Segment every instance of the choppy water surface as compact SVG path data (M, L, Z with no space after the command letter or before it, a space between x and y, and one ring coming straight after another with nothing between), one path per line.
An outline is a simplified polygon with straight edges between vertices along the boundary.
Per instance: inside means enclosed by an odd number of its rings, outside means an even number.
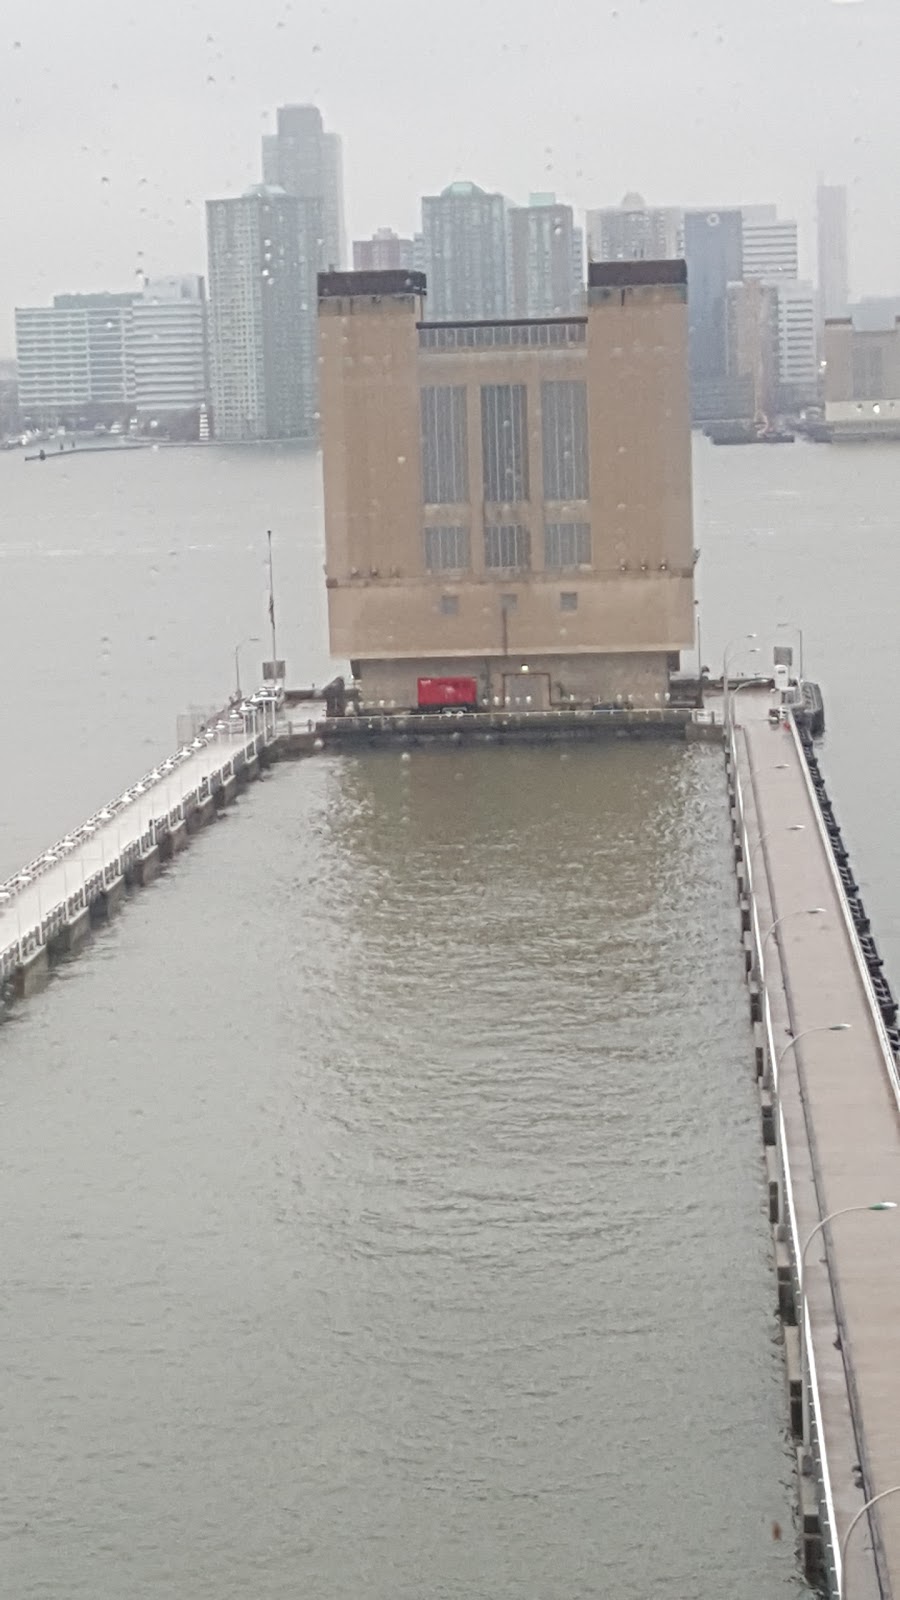
M2 1512L4 1590L15 1597L316 1596L321 1600L648 1595L756 1600L792 1584L791 1542L772 1544L769 1525L791 1515L757 1126L718 761L714 751L492 752L322 761L282 772L256 790L1 1034L0 1213L5 1218L2 1329L8 1481Z
M0 1329L6 1480L0 1507L0 1591L18 1600L230 1600L308 1595L317 1600L648 1600L753 1600L795 1591L790 1485L758 1129L718 754L671 747L560 752L533 750L320 759L263 783L0 1033L0 1207L4 1277ZM316 459L303 453L187 451L29 466L1 456L0 604L5 670L0 871L12 870L170 748L178 709L222 698L238 639L264 634L264 528L275 527L283 643L297 681L327 673ZM728 637L798 619L832 711L824 763L889 963L897 977L899 852L883 801L899 758L889 738L896 552L893 452L715 451L699 446L696 471L706 658L715 664ZM266 650L248 646L245 673Z

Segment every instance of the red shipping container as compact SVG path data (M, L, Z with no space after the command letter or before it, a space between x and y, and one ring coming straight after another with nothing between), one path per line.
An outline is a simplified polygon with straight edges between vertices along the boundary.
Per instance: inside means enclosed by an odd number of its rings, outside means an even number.
M419 678L417 683L418 703L419 711L431 713L452 710L476 710L478 705L478 681L472 677L440 677L436 678Z

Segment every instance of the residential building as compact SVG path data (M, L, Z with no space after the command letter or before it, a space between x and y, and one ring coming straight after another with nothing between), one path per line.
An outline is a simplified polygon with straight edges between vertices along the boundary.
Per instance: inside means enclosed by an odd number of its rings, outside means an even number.
M218 440L245 441L313 436L316 432L317 384L315 345L315 281L318 246L318 206L276 188L259 184L239 198L207 201L210 308L210 366L214 433Z
M204 279L197 274L148 280L141 295L135 299L132 310L131 339L135 405L138 413L160 417L167 414L194 410L206 403L209 393L207 354L207 311Z
M633 698L638 704L657 704L667 691L670 667L693 639L693 552L685 265L675 262L591 263L584 311L540 320L427 321L425 276L405 272L326 274L319 281L327 585L332 655L351 660L365 704L416 705L418 678L449 673L477 677L482 702L535 708Z
M817 192L817 238L819 309L822 322L845 317L849 301L849 268L847 192L845 187L820 183Z
M366 271L399 269L412 270L415 265L415 245L413 240L402 238L389 228L377 229L370 239L353 241L353 267L355 271Z
M818 378L816 300L815 291L811 282L782 279L771 280L776 302L779 396L779 410L783 412L795 411L816 401L818 394Z
M684 219L684 241L689 287L689 347L693 418L697 422L746 416L748 407L747 386L729 374L728 286L743 280L742 216L740 210L687 212Z
M342 147L339 135L325 131L321 112L314 105L291 105L278 108L276 116L276 134L263 137L263 182L270 187L280 187L288 194L319 208L317 269L342 268L346 257L344 215Z
M57 295L51 307L16 308L15 323L20 405L24 418L47 425L76 419L75 413L95 408L98 415L108 411L111 415L126 411L133 399L134 385L130 338L134 294Z
M582 286L581 273L576 274L576 263L580 255L572 207L557 202L554 194L531 195L528 207L514 207L509 210L509 313L512 317L531 318L566 314L576 309Z
M457 182L448 186L440 195L423 197L422 204L424 262L429 288L429 316L435 320L471 320L503 318L507 312L507 203L500 193L489 193L470 182Z
M796 221L778 218L774 205L742 208L742 275L744 280L781 278L797 279L799 270L798 227Z
M142 290L120 294L59 294L50 307L18 308L15 318L21 406L24 417L47 425L74 424L81 420L110 420L137 413L161 415L198 409L208 398L205 291L202 277L183 276L146 281Z
M591 260L604 261L641 259L656 260L677 258L681 254L680 235L683 223L683 212L677 208L648 207L641 195L630 191L623 199L620 206L590 210L587 215L588 252Z

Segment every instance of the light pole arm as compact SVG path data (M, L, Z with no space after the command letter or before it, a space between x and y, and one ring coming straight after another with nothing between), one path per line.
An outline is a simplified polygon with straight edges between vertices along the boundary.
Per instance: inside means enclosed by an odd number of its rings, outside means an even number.
M847 1592L845 1577L846 1553L850 1537L857 1523L879 1502L894 1494L900 1492L900 1483L872 1496L858 1511L851 1520L841 1542L840 1551L840 1557L839 1600L846 1600Z

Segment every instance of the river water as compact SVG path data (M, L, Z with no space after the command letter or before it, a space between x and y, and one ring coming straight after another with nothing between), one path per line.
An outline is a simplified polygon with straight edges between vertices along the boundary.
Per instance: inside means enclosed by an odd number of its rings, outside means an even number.
M719 759L714 749L642 748L328 757L280 772L253 791L0 1033L0 1208L5 1287L0 1313L7 1483L0 1505L2 1588L17 1600L314 1596L319 1600L734 1599L799 1593L759 1137ZM196 451L77 458L40 467L0 456L4 779L0 872L52 840L172 746L176 711L224 697L238 639L265 634L265 527L275 529L279 624L293 682L327 675L316 459L290 451ZM823 760L890 969L900 965L896 896L900 857L877 786L893 784L894 743L872 756L892 685L897 457L889 451L717 450L699 444L696 463L704 658L715 664L728 637L801 621L809 670L823 680L832 721ZM267 650L247 646L245 677Z

